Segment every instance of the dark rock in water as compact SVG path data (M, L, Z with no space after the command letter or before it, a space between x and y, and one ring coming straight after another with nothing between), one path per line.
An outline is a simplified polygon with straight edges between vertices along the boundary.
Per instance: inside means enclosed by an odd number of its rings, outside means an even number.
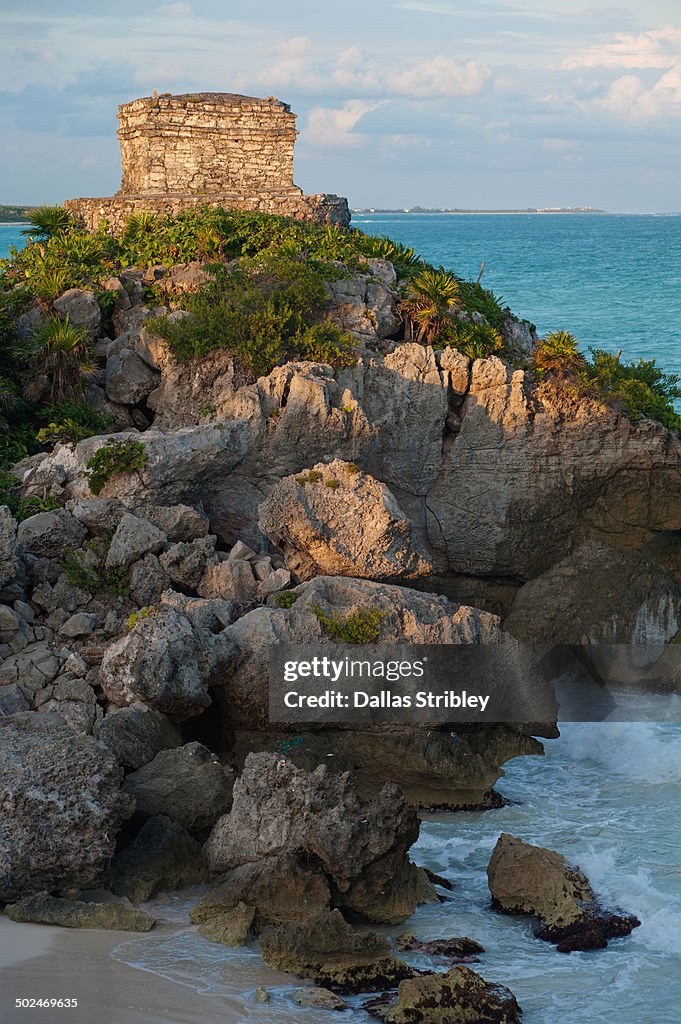
M209 891L190 912L190 919L198 925L230 912L241 902L256 908L255 928L259 932L263 927L289 921L304 921L314 917L329 907L331 895L328 881L321 869L298 854L289 852L235 867L222 877L219 885Z
M536 932L537 937L556 944L558 952L567 953L581 950L598 949L607 947L609 939L628 936L641 923L635 916L607 911L597 904L593 904L586 909L583 919L564 927L550 926L545 927Z
M128 776L124 785L125 791L136 798L136 813L145 818L166 815L190 831L199 831L213 825L217 819L230 808L232 800L233 775L231 769L221 763L218 757L197 741L177 748L160 751L153 760Z
M45 924L70 928L89 928L128 931L147 932L155 925L155 919L140 910L117 903L88 903L83 901L58 898L44 892L24 898L5 908L5 915L15 922Z
M260 937L262 954L267 963L276 969L291 972L312 980L317 985L345 994L395 987L402 979L415 976L416 971L391 955L388 940L371 932L354 930L344 919L338 909L324 912L306 923L290 922L265 929Z
M329 881L336 905L366 919L387 924L398 923L412 914L418 902L434 897L434 890L423 872L410 862L406 853L418 835L418 818L397 787L387 783L375 799L365 803L358 795L355 782L349 774L334 775L323 765L310 774L294 766L291 762L272 753L250 754L235 785L233 810L217 822L204 849L213 872L221 872L285 852L296 852L315 859Z
M144 902L160 891L174 891L182 887L198 884L205 881L208 873L201 846L180 824L163 815L159 815L147 820L131 843L115 858L110 870L110 887L115 894L126 897L135 904Z
M424 941L416 939L412 933L406 932L396 938L396 947L403 952L417 952L433 956L447 958L453 960L474 960L476 954L486 951L483 946L474 940L467 937L462 937Z
M310 987L296 990L293 995L293 1001L299 1006L306 1006L317 1007L325 1009L341 1011L349 1008L348 1004L340 997L327 989L319 987Z
M488 983L479 975L466 967L454 966L445 974L431 974L403 981L399 984L396 998L389 994L368 1001L363 1005L366 1010L388 1024L517 1024L523 1012L511 991L504 986Z
M133 813L134 802L130 796L121 792L122 770L109 750L91 737L73 732L58 714L26 712L5 718L0 717L0 900L10 901L34 892L80 890L90 887L100 880L114 851L116 835L123 822Z
M256 912L255 908L240 901L233 909L212 917L198 927L199 934L210 940L228 946L236 947L246 945L253 939L253 925Z
M641 923L633 916L605 910L598 902L586 876L577 868L569 864L562 855L554 851L531 845L506 833L499 837L488 866L488 881L496 908L511 914L528 914L542 921L542 926L536 933L539 938L558 944L559 951L564 952L605 947L609 938L626 936Z

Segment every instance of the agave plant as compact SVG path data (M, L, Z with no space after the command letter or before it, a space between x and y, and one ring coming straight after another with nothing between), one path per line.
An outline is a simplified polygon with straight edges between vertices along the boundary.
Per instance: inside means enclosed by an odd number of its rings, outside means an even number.
M543 378L547 373L562 374L573 374L583 372L587 366L587 361L580 351L576 340L572 334L563 330L558 330L550 333L540 342L535 351L534 358L534 365L538 376Z
M140 211L129 215L125 223L124 238L132 240L150 234L158 224L158 218L152 211Z
M32 373L32 378L24 389L25 396L31 400L48 397L51 402L61 401L64 397L73 397L82 391L84 383L93 374L93 366L90 360L90 349L88 337L82 329L70 323L68 318L51 317L35 337L28 359L28 365Z
M32 211L29 217L30 227L23 230L21 234L43 239L47 239L65 232L72 224L71 218L67 210L58 206L42 206Z
M399 308L405 317L407 333L413 340L415 332L417 341L427 344L431 343L442 326L448 322L450 313L459 303L459 282L450 274L442 270L424 269L414 276L410 283L408 296L400 304Z

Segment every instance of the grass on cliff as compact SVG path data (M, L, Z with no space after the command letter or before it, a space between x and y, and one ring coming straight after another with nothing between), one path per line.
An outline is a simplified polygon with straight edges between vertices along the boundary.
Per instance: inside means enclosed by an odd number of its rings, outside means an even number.
M337 275L335 267L323 263L271 256L266 259L243 258L236 267L214 266L214 279L184 302L185 309L192 315L173 321L166 317L158 317L149 323L150 329L167 341L174 356L181 360L204 356L217 349L229 349L243 370L255 377L267 374L276 366L296 358L324 362L336 367L348 366L355 362L353 337L331 321L319 319L327 298L324 280Z
M668 429L681 432L681 416L674 409L674 400L681 398L681 377L664 373L656 364L655 360L622 361L620 356L597 348L589 348L590 359L583 355L575 338L567 331L556 331L548 335L537 347L534 357L535 370L539 379L550 378L560 385L573 389L578 394L589 394L621 407L630 419L637 420L644 416L659 421Z

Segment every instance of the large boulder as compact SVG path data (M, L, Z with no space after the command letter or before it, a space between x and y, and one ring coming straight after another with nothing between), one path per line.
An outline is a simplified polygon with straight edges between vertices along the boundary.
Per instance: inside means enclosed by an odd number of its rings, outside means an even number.
M388 939L371 932L354 930L344 919L338 909L322 912L313 919L303 922L288 922L265 929L260 938L262 954L268 964L278 970L291 972L337 992L348 994L396 986L398 982L415 974L415 970L391 955Z
M158 815L166 816L190 831L200 831L213 825L232 806L233 772L221 763L218 757L197 741L184 746L160 751L152 760L127 776L123 790L135 798L136 814L144 818L152 818Z
M100 331L101 325L101 311L95 293L89 289L71 288L53 301L53 308L56 313L63 318L68 319L71 325L82 328L91 338L96 338Z
M7 506L1 505L0 510L0 588L14 580L19 571L19 563L16 552L17 536L17 524Z
M199 884L206 880L207 869L200 845L180 824L164 815L158 815L147 820L130 844L115 857L110 870L110 887L115 894L126 897L134 904L145 902L159 892L171 892L183 887Z
M204 848L212 871L220 872L287 852L305 853L319 862L335 895L336 904L367 919L387 923L400 922L412 913L418 902L433 893L423 873L410 862L406 853L418 835L418 819L396 786L387 784L375 799L367 803L360 798L350 774L334 775L323 765L311 774L297 768L289 761L272 753L250 754L235 785L232 811L217 822Z
M117 902L98 903L54 897L45 891L37 894L25 897L5 909L5 915L15 922L26 923L36 923L69 928L89 928L141 932L147 932L155 925L155 919L144 912Z
M220 602L193 600L169 591L164 594L158 607L142 612L128 633L107 648L102 659L100 681L107 698L118 706L140 702L182 721L201 713L211 702L208 690L213 683L222 682L225 665L231 662L234 652L232 643L221 629L229 621Z
M148 553L158 553L164 546L167 540L166 535L152 524L145 520L126 512L122 517L112 538L107 555L106 563L107 568L120 567L127 568Z
M426 973L424 976L400 981L395 995L385 995L368 1001L365 1005L366 1010L388 1024L479 1024L519 1024L522 1011L512 992L504 986L487 982L478 974L465 966L453 966L445 973Z
M166 716L159 711L140 703L134 703L126 707L111 709L95 726L95 735L105 743L113 753L120 764L129 769L137 769L151 761L160 751L180 746L182 741L179 728Z
M41 512L22 521L18 527L17 538L23 549L33 555L56 558L61 558L69 548L79 548L87 536L87 528L65 509Z
M495 905L506 913L531 915L541 922L537 937L556 943L559 952L606 947L608 939L629 934L640 922L633 916L604 910L597 901L588 880L581 870L571 865L557 852L529 844L509 834L501 833L488 866L488 883Z
M145 398L158 386L159 374L149 367L140 356L129 348L124 348L108 358L105 373L105 388L107 397L113 402L123 405L135 405Z
M97 883L113 854L118 830L134 809L134 799L121 791L122 771L110 751L91 737L74 733L58 715L26 713L0 719L0 900L8 901L43 890L66 892L73 889L87 889Z
M412 577L426 575L433 569L428 557L412 534L412 525L386 485L361 472L355 464L336 459L329 464L318 464L308 471L285 478L273 488L259 510L259 525L264 534L283 551L287 565L301 581L319 574L370 578Z
M517 593L510 613L505 622L505 628L521 641L533 644L589 644L634 645L643 661L657 658L681 628L681 583L657 564L635 553L618 551L599 541L589 541L535 579L527 582Z
M445 553L452 571L531 579L564 557L576 541L604 537L616 548L639 549L657 533L681 530L681 440L657 422L643 418L633 421L613 407L550 381L532 385L523 370L514 370L495 357L474 362L470 387L462 407L460 429L444 452L437 479L427 495L428 533L432 545Z
M320 614L343 621L362 610L371 609L378 613L376 642L383 644L469 644L501 642L504 638L496 616L465 606L452 603L442 596L420 592L399 586L341 577L321 576L296 587L290 608L272 607L254 609L227 628L224 635L237 646L237 656L219 697L228 709L230 719L237 728L266 728L268 724L268 664L272 645L287 642L325 644L334 641L321 624Z
M202 926L212 922L213 926L229 920L239 905L251 907L253 912L249 925L257 934L265 927L288 921L300 922L312 918L330 907L331 893L328 880L320 866L314 864L303 854L288 851L239 865L220 875L220 883L208 891L190 912L190 918L196 924Z

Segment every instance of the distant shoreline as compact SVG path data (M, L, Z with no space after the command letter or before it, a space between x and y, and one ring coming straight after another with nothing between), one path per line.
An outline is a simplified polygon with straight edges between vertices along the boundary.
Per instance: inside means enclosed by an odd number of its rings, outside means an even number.
M456 216L479 215L528 215L532 216L571 215L584 216L609 215L608 211L597 209L527 209L487 210L415 209L396 209L358 208L351 211L355 215L389 214L394 215L447 215Z

